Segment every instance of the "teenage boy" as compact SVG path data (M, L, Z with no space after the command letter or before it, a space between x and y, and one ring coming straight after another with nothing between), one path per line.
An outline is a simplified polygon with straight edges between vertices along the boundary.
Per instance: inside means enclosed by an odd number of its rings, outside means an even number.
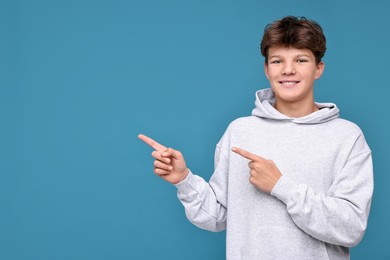
M151 154L155 158L154 171L158 176L178 187L178 197L184 206L188 219L198 227L212 231L227 230L227 259L350 259L349 248L357 245L361 240L366 229L373 190L373 174L371 152L359 127L349 121L339 118L339 110L335 104L314 102L314 82L323 74L324 64L321 60L326 50L326 41L320 25L314 21L290 16L266 26L260 49L265 59L264 70L272 88L257 91L255 105L251 116L240 118L231 123L216 147L215 158L215 170L209 183L189 170L180 151L168 148L143 135L138 137L156 150Z

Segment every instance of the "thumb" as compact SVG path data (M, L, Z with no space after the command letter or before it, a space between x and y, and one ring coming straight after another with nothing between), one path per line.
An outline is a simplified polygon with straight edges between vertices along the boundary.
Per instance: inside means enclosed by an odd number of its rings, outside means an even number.
M162 155L164 157L171 157L175 159L182 159L182 155L180 151L175 150L171 148L169 148L163 152Z

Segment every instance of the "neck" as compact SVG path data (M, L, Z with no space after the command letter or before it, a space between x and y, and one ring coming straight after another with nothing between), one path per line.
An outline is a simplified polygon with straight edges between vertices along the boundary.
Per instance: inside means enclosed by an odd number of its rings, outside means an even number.
M311 100L311 102L306 101L301 103L299 102L294 102L290 103L286 102L283 102L276 100L275 105L276 110L285 115L292 118L298 118L303 117L312 113L320 109L315 105L314 100Z

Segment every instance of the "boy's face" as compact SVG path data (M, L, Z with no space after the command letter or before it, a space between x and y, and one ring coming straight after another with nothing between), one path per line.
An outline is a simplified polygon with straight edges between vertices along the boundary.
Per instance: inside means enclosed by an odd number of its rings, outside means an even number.
M315 56L309 49L300 49L284 47L273 47L269 49L268 58L268 64L265 64L265 73L275 94L276 100L278 102L295 103L299 104L301 101L313 102L313 93L314 81L322 75L324 68L324 63L322 62L316 65Z

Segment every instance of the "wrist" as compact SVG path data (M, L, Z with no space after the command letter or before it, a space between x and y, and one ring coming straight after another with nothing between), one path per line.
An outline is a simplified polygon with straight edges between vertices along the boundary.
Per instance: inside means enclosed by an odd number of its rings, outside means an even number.
M184 181L188 176L190 172L190 171L187 167L180 175L179 173L179 177L178 180L172 183L172 184L176 185Z

